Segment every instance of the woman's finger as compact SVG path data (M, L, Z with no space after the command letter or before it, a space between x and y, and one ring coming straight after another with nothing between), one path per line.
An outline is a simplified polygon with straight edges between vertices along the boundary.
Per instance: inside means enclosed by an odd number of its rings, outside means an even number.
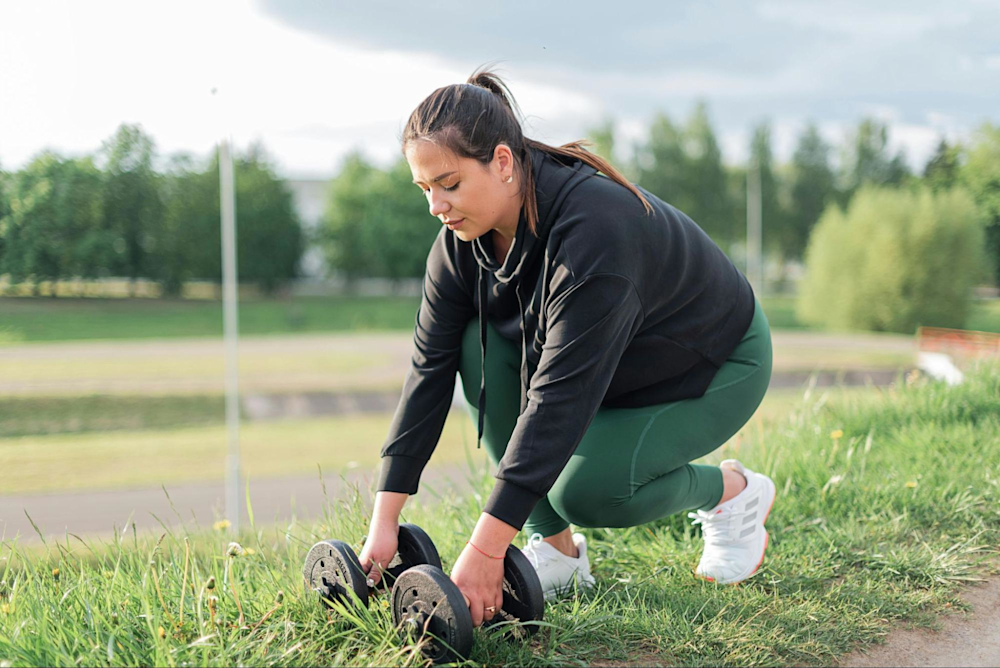
M478 627L482 625L485 611L485 605L483 599L472 598L474 599L470 599L470 612L474 627Z

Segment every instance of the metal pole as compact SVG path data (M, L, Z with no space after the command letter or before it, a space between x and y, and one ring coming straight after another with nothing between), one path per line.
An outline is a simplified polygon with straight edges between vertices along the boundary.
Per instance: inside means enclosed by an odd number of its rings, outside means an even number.
M226 462L226 515L234 532L238 532L241 512L240 495L239 391L238 374L238 310L234 172L229 140L224 138L220 145L220 182L222 242L223 288L225 359L226 418L228 441L228 452Z
M753 158L747 176L747 229L746 256L747 270L746 275L754 290L759 296L762 290L763 277L762 258L762 208L761 185L759 162Z

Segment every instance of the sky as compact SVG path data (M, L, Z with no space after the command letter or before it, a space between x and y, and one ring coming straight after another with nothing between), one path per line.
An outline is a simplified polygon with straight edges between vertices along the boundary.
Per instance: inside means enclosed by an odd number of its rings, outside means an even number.
M333 177L347 151L360 150L381 165L399 157L398 137L411 110L436 87L464 81L478 65L494 62L524 110L526 135L550 143L573 141L607 118L614 121L621 160L658 112L682 123L699 100L706 102L727 163L745 161L753 125L769 120L778 161L788 160L807 121L815 122L829 142L839 145L865 115L890 123L892 149L903 151L912 167L921 169L941 137L963 141L982 121L1000 123L1000 0L954 0L950 2L833 2L750 0L745 2L641 0L626 2L510 0L488 3L430 0L415 2L312 0L34 1L0 3L0 167L16 170L46 147L67 156L95 153L121 122L140 124L153 138L162 157L184 151L202 157L226 134L241 148L260 140L284 177Z

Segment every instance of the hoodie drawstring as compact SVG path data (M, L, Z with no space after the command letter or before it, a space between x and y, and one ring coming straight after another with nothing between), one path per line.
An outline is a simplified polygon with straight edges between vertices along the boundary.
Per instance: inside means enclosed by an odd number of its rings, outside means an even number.
M481 382L478 406L479 415L478 424L477 449L481 448L481 441L484 430L484 425L486 402L485 367L485 360L487 341L487 316L486 312L488 300L487 288L483 269L480 265L478 272L479 314L481 354Z

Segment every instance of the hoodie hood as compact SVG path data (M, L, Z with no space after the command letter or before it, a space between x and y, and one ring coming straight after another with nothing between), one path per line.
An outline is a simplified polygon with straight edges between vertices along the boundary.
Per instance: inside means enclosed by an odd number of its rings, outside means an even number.
M501 264L496 259L492 233L486 233L472 241L473 253L478 265L477 276L481 354L481 384L478 404L479 414L477 441L477 449L483 434L486 403L485 361L486 357L489 296L487 272L491 272L499 284L497 290L513 288L517 299L520 321L522 359L520 368L521 382L522 412L528 385L528 368L526 350L525 302L529 299L532 286L525 286L521 279L535 268L543 255L549 235L564 200L576 185L596 174L597 170L583 162L548 153L532 147L529 151L533 170L538 217L535 235L530 232L523 207L520 214L515 237L507 256Z

